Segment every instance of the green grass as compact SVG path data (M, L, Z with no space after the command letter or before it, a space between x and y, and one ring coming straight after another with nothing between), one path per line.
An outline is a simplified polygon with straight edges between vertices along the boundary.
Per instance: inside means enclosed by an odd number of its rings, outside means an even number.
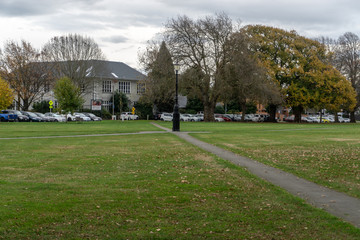
M359 198L360 194L360 124L276 124L224 123L182 123L182 131L207 131L211 134L192 134L197 138L234 152L240 155L249 157L264 163L281 169L322 185L338 190Z
M360 230L322 211L312 207L282 190L255 177L242 169L202 151L171 134L165 134L69 138L0 140L0 239L360 239ZM110 133L114 123L103 122L99 124L79 124L79 132L89 134L93 126L97 133ZM145 130L156 130L147 122L132 122L126 123L129 131ZM70 135L74 129L73 125L59 124L60 128L56 134ZM182 124L183 129L205 130L206 124ZM228 125L213 125L214 129L227 131ZM23 133L35 137L36 131ZM39 135L52 135L50 129L46 134L39 132ZM126 131L121 126L115 131ZM1 124L0 133L6 132ZM214 131L214 136L222 136ZM22 134L19 129L17 135ZM22 128L20 123L18 129Z
M9 122L0 122L0 138L13 137L20 137L43 136L61 136L76 135L99 134L124 133L130 133L144 131L161 131L161 129L155 127L149 124L145 121L111 121L107 121L95 122L68 122L64 123L52 122L46 123L24 122L20 123L16 122L15 123Z

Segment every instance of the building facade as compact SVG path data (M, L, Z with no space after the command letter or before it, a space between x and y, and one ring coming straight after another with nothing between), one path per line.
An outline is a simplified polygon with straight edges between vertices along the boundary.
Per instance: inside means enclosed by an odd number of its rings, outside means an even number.
M86 69L84 72L83 70L84 80L81 85L82 95L85 101L83 107L85 109L99 110L102 108L109 110L112 106L112 98L115 92L118 91L124 93L130 101L130 108L138 101L141 95L145 90L143 82L145 75L125 64L121 62L105 61L96 60L98 61L91 61L92 64L86 65ZM48 101L53 100L55 109L57 106L57 102L51 89L38 100ZM82 69L78 69L80 73Z

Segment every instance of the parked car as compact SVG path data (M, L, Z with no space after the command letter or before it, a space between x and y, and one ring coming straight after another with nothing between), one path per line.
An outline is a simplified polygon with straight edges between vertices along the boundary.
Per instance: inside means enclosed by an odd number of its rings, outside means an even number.
M130 112L124 112L120 115L120 119L125 120L138 120L139 118L139 116L135 114L134 115Z
M40 119L41 117L41 121L44 122L50 122L53 120L49 117L44 115L44 114L36 112L33 113L38 116Z
M55 113L47 112L49 113L45 113L45 116L52 117L54 122L65 122L66 120L66 118L65 117Z
M191 121L191 117L187 114L180 114L180 121Z
M191 121L193 121L197 122L202 121L203 117L198 116L200 117L196 116L198 115L193 114L189 114L191 119Z
M1 114L0 112L0 122L18 121L16 120L18 120L18 116L16 114L10 113L6 113L2 112Z
M66 114L61 115L65 118L66 118L67 121L76 121L76 116L72 114L70 112Z
M173 121L173 115L170 113L162 113L160 116L160 120L165 121Z
M4 114L13 114L17 115L17 119L15 121L23 122L27 122L29 121L29 117L21 113L20 111L16 110L2 110L1 112Z
M88 117L82 113L76 112L74 114L76 121L91 121L91 119L92 118Z
M32 122L41 122L42 120L42 118L41 118L34 113L33 112L21 111L21 113L29 117L29 121Z
M200 120L198 121L204 121L204 115L202 114L197 114L194 116Z
M216 122L224 122L225 121L222 117L217 114L215 114L214 117Z
M350 119L348 118L339 117L338 119L340 123L350 123Z
M102 121L102 118L95 115L96 114L90 113L82 113L91 119L93 121Z
M294 122L295 118L295 117L296 116L292 115L287 117L283 120L285 121L288 122Z

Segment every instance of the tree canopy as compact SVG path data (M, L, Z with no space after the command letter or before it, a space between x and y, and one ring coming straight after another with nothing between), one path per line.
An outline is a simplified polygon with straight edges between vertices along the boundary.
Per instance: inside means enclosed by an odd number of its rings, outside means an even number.
M5 109L11 105L14 99L13 92L13 91L10 87L8 83L0 77L0 110Z
M299 35L294 31L287 31L280 29L266 26L256 25L248 25L242 30L251 40L250 49L255 53L262 63L268 70L268 74L281 89L286 105L292 108L295 115L295 121L300 122L303 109L321 106L325 97L330 97L331 93L325 94L326 90L330 89L330 85L341 89L351 91L342 95L351 98L353 89L352 90L346 87L340 88L339 84L344 83L341 79L341 75L330 65L324 46L317 41L309 39ZM351 103L353 99L347 99Z
M66 77L63 77L57 81L54 90L54 94L59 104L59 108L67 112L74 112L74 110L79 109L82 105L84 102L83 98L80 95L80 89L72 82L70 78Z
M3 51L0 51L0 72L2 76L9 84L14 91L16 97L16 101L19 109L27 110L34 101L46 92L45 90L52 84L53 78L51 68L51 66L41 63L44 61L43 56L40 51L34 48L30 43L23 40L20 44L13 41L10 41L6 43Z
M173 108L174 104L175 88L175 75L173 61L165 42L162 42L161 46L155 56L156 56L155 60L148 63L148 69L149 73L145 81L146 91L142 97L142 101L147 102L153 103L154 107L160 112L171 112Z

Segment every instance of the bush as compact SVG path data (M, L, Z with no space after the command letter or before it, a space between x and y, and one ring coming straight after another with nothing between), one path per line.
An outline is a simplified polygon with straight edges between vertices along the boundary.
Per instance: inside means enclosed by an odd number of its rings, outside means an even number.
M149 119L153 119L154 118L153 114L152 105L151 103L144 103L138 102L134 105L135 109L135 113L139 116L139 119L147 119L147 116L149 116Z
M224 114L225 112L223 106L216 106L214 112L215 113L220 114Z
M33 110L36 112L45 113L50 111L49 106L49 102L44 100L40 102L35 102L33 105Z

